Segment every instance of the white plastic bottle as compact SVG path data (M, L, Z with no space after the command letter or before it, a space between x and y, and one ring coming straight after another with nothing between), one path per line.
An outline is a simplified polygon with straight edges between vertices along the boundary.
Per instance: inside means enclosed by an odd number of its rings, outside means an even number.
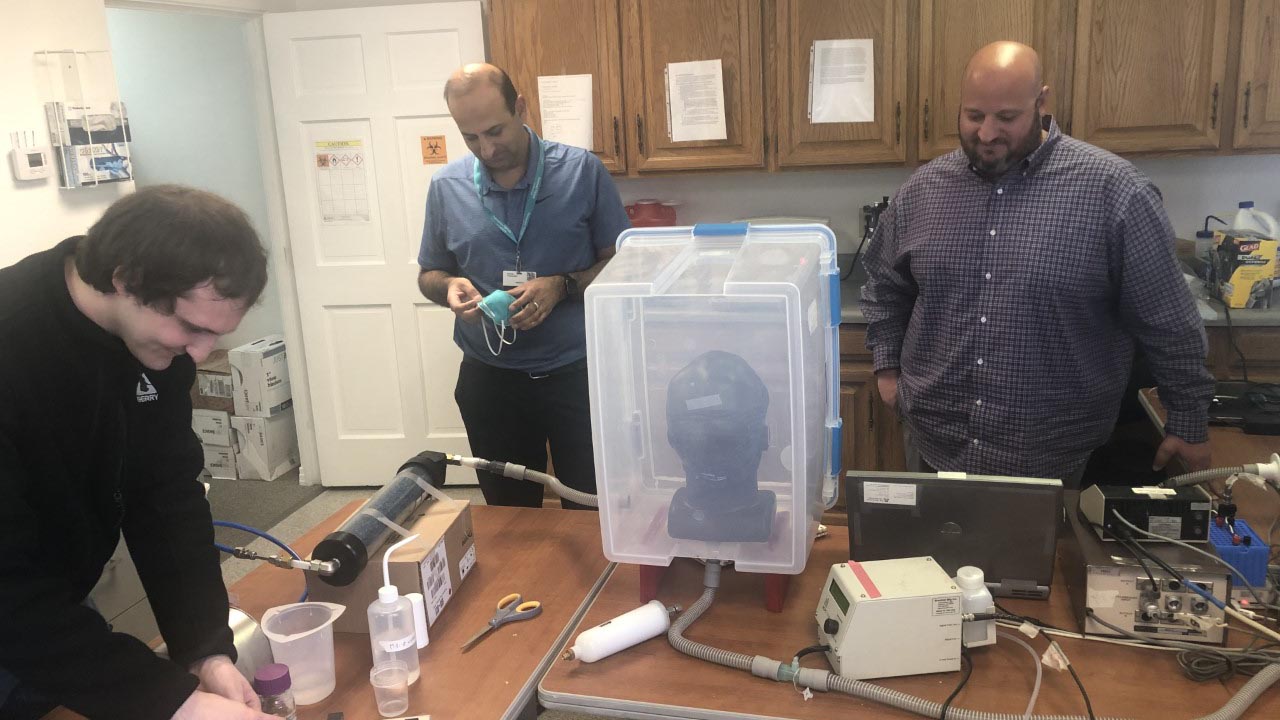
M995 611L994 601L990 592L985 583L984 571L971 565L958 568L955 580L962 593L961 606L963 614L991 613ZM996 643L996 629L994 620L988 621L970 621L964 623L962 634L962 644L966 647L972 647L992 644Z
M1231 230L1251 230L1267 238L1280 240L1280 227L1275 218L1255 208L1253 201L1243 201L1239 203L1239 208L1231 224Z
M414 534L389 547L383 559L384 571L384 585L379 589L378 598L368 606L368 621L373 663L375 667L384 662L396 660L404 663L409 671L409 684L416 682L420 674L417 637L411 600L399 595L397 587L389 583L389 558L397 548L419 537Z

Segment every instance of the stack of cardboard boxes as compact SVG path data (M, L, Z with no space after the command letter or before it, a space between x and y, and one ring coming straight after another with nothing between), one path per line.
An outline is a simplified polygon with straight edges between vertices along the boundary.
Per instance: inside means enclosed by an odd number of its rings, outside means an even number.
M271 335L228 351L215 351L198 368L191 394L193 406L192 426L204 446L205 464L213 478L273 480L299 466L298 445L284 341L281 335Z

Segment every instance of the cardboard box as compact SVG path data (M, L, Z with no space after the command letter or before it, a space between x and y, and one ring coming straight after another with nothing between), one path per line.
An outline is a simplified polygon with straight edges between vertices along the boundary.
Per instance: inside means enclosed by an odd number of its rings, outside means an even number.
M234 450L230 447L203 444L203 448L206 468L213 479L238 479L237 469Z
M293 411L291 409L281 414L268 418L234 416L230 418L237 471L241 479L273 480L300 465L296 429Z
M1228 230L1215 232L1214 242L1215 246L1211 258L1221 299L1233 309L1254 308L1267 308L1271 306L1277 259L1277 243L1275 239L1265 238L1251 231L1240 231Z
M230 447L232 443L230 420L230 416L227 412L216 410L194 409L192 413L192 428L199 438L202 444L215 446Z
M428 501L419 516L406 528L419 535L418 539L400 548L392 557L389 564L390 579L401 595L416 592L422 593L427 610L429 625L433 625L476 563L476 552L469 500ZM377 597L378 588L383 585L382 562L386 546L372 553L368 564L354 582L344 587L333 587L311 572L306 575L310 600L340 603L348 609L333 625L337 632L368 634L367 608Z
M197 368L196 379L191 390L191 396L193 409L222 411L229 414L234 411L231 367L226 350L214 350ZM223 444L229 446L229 442Z
M238 416L269 417L282 413L292 407L292 397L283 335L276 334L259 339L231 350L228 355L233 380L234 402L234 413Z

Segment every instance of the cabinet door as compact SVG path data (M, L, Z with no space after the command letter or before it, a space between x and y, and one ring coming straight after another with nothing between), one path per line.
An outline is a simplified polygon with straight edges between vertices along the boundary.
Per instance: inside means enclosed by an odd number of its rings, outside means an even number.
M1013 40L1032 46L1040 54L1044 82L1050 89L1046 110L1064 121L1070 108L1071 42L1070 13L1063 0L921 0L921 15L918 117L920 158L928 160L959 148L957 125L962 77L968 60L980 47L999 40Z
M778 140L778 165L795 166L901 162L906 159L904 134L908 50L906 0L778 0L775 13L777 51L773 76L778 88L778 107L773 134ZM872 57L869 66L874 96L874 119L868 122L820 123L810 122L810 100L815 41L839 39L872 39Z
M1280 0L1245 0L1241 40L1241 55L1238 88L1240 95L1236 114L1234 146L1238 148L1280 148Z
M621 140L622 103L618 0L492 0L490 18L490 39L493 62L509 73L517 89L528 101L528 124L541 135L542 129L538 76L592 74L593 116L593 150L610 172L622 172L627 168Z
M762 37L760 0L624 0L623 33L623 62L627 107L627 143L631 169L641 172L715 168L763 167L764 162ZM666 70L671 62L722 60L727 139L719 140L672 142L670 131Z
M851 383L842 383L840 391L840 416L842 420L842 470L837 507L846 507L844 473L850 470L877 470L876 447L872 434L873 428L871 409L874 380L865 382Z
M877 466L873 469L883 471L906 471L905 443L902 425L897 414L884 403L879 393L875 378L868 382L869 389L873 436Z
M1073 112L1074 136L1115 152L1205 149L1219 148L1223 121L1221 110L1228 38L1229 0L1081 0L1078 4Z

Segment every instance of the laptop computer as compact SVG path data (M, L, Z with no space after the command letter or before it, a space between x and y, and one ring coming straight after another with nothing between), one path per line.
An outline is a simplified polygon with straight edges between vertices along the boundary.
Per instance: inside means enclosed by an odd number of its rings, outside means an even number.
M1063 489L1059 479L1000 477L967 474L852 471L846 474L851 559L865 561L930 555L952 577L960 566L971 565L982 569L993 596L1046 599L1051 589L1057 532L1062 515Z

